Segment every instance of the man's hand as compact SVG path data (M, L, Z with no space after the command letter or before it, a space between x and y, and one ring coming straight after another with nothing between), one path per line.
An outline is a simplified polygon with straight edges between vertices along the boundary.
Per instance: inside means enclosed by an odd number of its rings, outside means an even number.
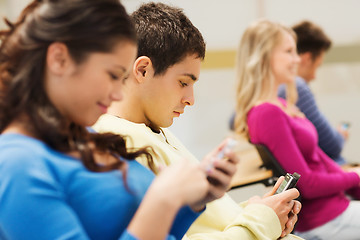
M284 179L285 178L281 176L271 191L265 194L263 198L256 196L250 199L249 200L249 204L253 203L257 203L264 204L270 207L274 210L278 217L282 228L282 232L281 237L283 237L290 233L293 229L295 224L297 221L297 215L301 209L301 203L295 200L300 194L298 190L294 188L285 191L279 194L274 194Z

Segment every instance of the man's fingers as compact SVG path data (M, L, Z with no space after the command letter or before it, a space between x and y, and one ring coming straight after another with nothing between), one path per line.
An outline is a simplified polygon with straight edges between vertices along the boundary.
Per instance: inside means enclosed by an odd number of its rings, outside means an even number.
M283 196L285 201L290 201L299 197L300 195L299 191L295 188L291 188L293 189L289 189L281 193L278 194Z
M236 163L240 162L240 158L239 157L234 151L230 150L231 151L226 151L224 154L227 159L234 164L238 164Z
M300 211L302 206L300 202L295 200L294 202L293 213L295 214L299 214Z
M223 171L216 168L215 167L212 171L208 172L208 178L210 183L215 186L220 187L223 189L227 189L230 184L231 180L231 175L227 175L229 174L223 172Z
M294 228L296 221L297 223L297 218L298 220L297 214L290 213L289 215L289 219L285 226L285 228L282 233L282 237L284 237L286 235L290 234Z
M224 160L218 160L214 162L214 168L219 171L223 172L223 173L232 177L235 174L236 170L236 165L234 163Z
M272 189L272 190L265 194L264 197L266 197L274 195L276 191L277 190L284 179L284 176L283 176L279 177L279 178Z

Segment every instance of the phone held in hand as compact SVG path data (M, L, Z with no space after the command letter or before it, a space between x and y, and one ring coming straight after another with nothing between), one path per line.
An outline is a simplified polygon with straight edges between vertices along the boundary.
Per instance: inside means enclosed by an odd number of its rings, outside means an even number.
M295 172L295 173L292 174L288 173L285 176L285 178L277 190L275 194L277 194L286 191L288 189L295 187L301 175Z

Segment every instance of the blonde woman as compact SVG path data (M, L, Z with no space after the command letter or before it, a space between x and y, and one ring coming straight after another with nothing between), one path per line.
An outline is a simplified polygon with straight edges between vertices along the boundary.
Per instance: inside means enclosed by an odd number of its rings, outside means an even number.
M358 239L360 235L360 224L357 220L360 216L360 206L359 201L351 201L346 197L345 193L351 194L357 200L360 196L360 170L356 169L346 172L341 169L319 148L317 143L318 139L316 129L295 106L296 98L296 92L294 86L294 82L299 61L296 49L296 36L292 30L280 24L261 19L249 26L242 37L238 50L237 65L237 113L235 119L235 132L247 136L251 142L266 145L284 169L288 172L297 172L302 175L297 185L302 197L302 210L299 215L297 227L297 234L307 239ZM277 89L280 84L287 84L287 100L282 100L277 97Z

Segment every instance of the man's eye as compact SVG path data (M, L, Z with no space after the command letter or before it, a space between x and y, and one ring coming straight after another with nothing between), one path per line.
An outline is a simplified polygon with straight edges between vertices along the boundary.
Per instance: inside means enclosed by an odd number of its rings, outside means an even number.
M188 86L188 84L184 82L180 81L181 86L183 87Z

